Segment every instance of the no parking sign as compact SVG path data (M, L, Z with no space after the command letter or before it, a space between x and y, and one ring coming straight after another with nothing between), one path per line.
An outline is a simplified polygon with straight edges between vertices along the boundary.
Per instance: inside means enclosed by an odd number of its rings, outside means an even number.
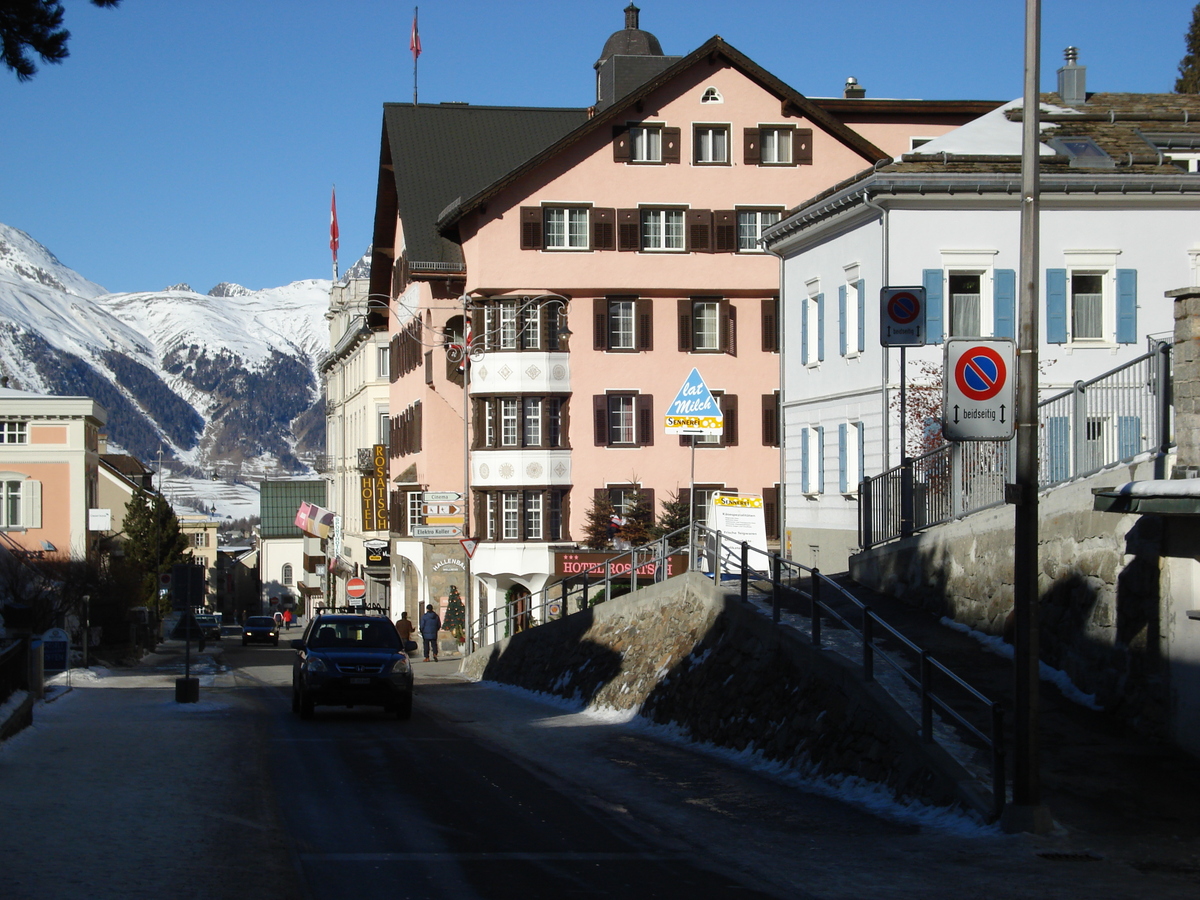
M920 347L926 345L926 292L923 286L906 287L885 287L881 289L881 315L880 342L883 347Z
M946 342L945 351L942 433L949 441L1009 440L1015 435L1015 342L1007 339L953 339Z

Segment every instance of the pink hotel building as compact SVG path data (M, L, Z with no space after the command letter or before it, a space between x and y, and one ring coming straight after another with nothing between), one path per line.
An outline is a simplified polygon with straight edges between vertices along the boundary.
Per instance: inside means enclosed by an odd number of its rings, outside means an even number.
M809 100L716 36L685 57L664 56L656 37L639 29L633 4L596 63L597 101L589 108L563 109L387 104L384 111L370 287L373 325L390 330L390 505L392 614L440 603L454 584L465 597L466 559L456 537L430 538L420 496L427 491L464 493L470 532L480 543L471 561L473 616L503 602L511 589L537 591L556 576L556 555L577 550L594 495L607 491L619 506L634 488L651 497L657 517L670 494L689 495L691 450L684 439L664 433L664 413L694 366L724 409L725 433L696 446L693 505L702 520L707 498L716 489L764 495L770 537L776 537L781 467L777 418L779 261L761 250L759 235L793 206L895 154L974 118L997 105L982 102L868 100L850 83L845 98ZM475 351L469 370L469 437L464 425L463 366L455 357L466 335ZM838 317L836 302L821 311Z

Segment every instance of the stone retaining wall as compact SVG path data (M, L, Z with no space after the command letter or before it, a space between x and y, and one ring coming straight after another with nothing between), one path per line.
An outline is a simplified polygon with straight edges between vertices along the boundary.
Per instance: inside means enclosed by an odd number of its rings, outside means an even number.
M990 796L956 761L938 747L919 742L915 724L878 685L862 681L855 667L833 652L814 649L806 639L735 600L723 598L709 579L698 573L690 573L513 636L464 659L463 674L618 709L635 709L655 723L679 725L694 739L737 750L752 747L771 760L784 762L811 774L853 776L886 785L896 796L941 806L960 805L984 815L990 810Z

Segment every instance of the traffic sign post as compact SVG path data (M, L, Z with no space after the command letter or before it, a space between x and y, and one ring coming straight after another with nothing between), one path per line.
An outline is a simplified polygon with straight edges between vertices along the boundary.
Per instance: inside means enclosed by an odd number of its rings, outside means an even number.
M719 405L696 368L694 367L665 414L665 430L667 434L692 435L719 435L723 432L724 417Z
M345 593L348 599L352 601L351 605L356 606L362 605L362 601L365 596L367 588L364 579L357 577L352 577L346 581L345 589Z
M926 292L923 286L883 287L880 293L880 311L881 315L880 338L881 345L885 347L921 347L926 345Z
M1016 360L1015 343L1009 339L950 339L945 344L942 433L949 441L1007 441L1015 436L1015 408Z

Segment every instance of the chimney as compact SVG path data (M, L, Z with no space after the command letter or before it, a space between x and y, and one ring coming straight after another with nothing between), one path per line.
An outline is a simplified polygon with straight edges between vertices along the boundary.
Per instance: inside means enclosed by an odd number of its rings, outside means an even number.
M855 76L849 76L846 81L844 88L844 98L849 99L859 99L865 97L865 89L860 86Z
M1066 106L1075 107L1085 104L1087 99L1086 90L1086 67L1076 65L1079 50L1075 47L1069 45L1064 52L1066 62L1064 66L1058 70L1058 94Z

